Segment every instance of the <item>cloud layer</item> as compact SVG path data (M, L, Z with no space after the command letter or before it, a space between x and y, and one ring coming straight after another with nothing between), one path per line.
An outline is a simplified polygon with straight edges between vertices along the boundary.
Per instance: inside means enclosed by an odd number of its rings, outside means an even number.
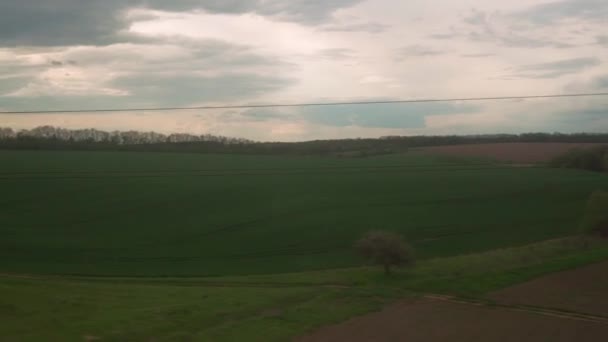
M535 0L447 2L443 6L392 0L175 0L115 0L93 1L67 0L9 0L0 2L0 110L54 110L59 109L161 107L254 103L313 102L379 99L498 96L608 90L606 59L608 37L603 33L608 15L608 2L601 0ZM404 134L490 133L495 132L608 130L603 114L607 102L602 98L540 101L321 107L263 110L147 113L32 115L0 115L0 125L26 128L47 123L60 126L156 130L166 132L212 133L266 140L288 140Z

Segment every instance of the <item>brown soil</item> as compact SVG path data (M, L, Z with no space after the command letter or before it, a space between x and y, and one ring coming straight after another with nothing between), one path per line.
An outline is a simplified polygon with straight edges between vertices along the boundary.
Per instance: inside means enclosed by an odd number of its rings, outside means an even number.
M608 239L608 220L605 220L600 224L596 230L596 232L600 237L604 239Z
M542 277L529 282L518 285L502 290L490 295L490 298L501 303L516 305L528 305L554 308L604 316L608 317L608 262L603 262L568 271L561 272Z
M418 149L419 151L441 155L490 158L499 161L523 164L539 163L546 162L574 148L587 148L602 145L606 145L601 143L496 143L494 144L477 144L427 147Z
M422 299L415 302L402 302L389 307L380 312L359 317L340 324L323 328L311 334L295 340L301 342L344 341L363 342L406 341L410 342L425 341L450 341L502 342L511 341L531 342L542 341L562 342L579 341L603 341L608 334L608 323L584 321L562 317L554 317L530 312L510 310L498 308L437 300Z

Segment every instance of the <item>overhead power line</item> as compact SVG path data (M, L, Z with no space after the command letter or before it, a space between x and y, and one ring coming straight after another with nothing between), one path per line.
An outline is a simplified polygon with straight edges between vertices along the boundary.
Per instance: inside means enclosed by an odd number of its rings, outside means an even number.
M15 111L0 111L0 114L46 114L61 113L126 112L161 111L211 110L216 109L242 109L265 108L298 107L327 106L360 105L395 104L420 103L445 102L470 101L516 100L525 99L558 98L587 97L608 96L608 91L601 93L587 93L565 94L534 95L512 96L482 97L460 98L443 98L388 100L362 101L342 102L322 102L300 103L288 103L238 105L203 106L185 107L166 107L144 108L127 108L105 109L88 109L66 110L37 110Z

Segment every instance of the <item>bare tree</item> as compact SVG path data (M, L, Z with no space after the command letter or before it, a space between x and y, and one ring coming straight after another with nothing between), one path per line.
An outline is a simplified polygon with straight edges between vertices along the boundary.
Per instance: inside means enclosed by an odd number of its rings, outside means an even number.
M394 233L383 231L373 231L368 233L355 243L355 248L357 253L370 262L374 264L383 266L386 275L391 275L391 266L406 266L412 264L414 260L412 248L404 241L400 235Z

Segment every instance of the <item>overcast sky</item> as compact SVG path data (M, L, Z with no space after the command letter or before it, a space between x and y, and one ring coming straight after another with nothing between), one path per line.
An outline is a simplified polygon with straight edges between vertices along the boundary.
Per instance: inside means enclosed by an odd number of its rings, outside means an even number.
M608 0L408 0L114 0L94 1L72 0L1 0L0 5L0 110L41 110L183 106L237 104L527 95L608 91ZM262 140L298 140L389 135L549 131L553 132L608 131L608 97L515 101L235 110L89 114L0 115L0 126L27 128L47 124L65 127L220 134Z

